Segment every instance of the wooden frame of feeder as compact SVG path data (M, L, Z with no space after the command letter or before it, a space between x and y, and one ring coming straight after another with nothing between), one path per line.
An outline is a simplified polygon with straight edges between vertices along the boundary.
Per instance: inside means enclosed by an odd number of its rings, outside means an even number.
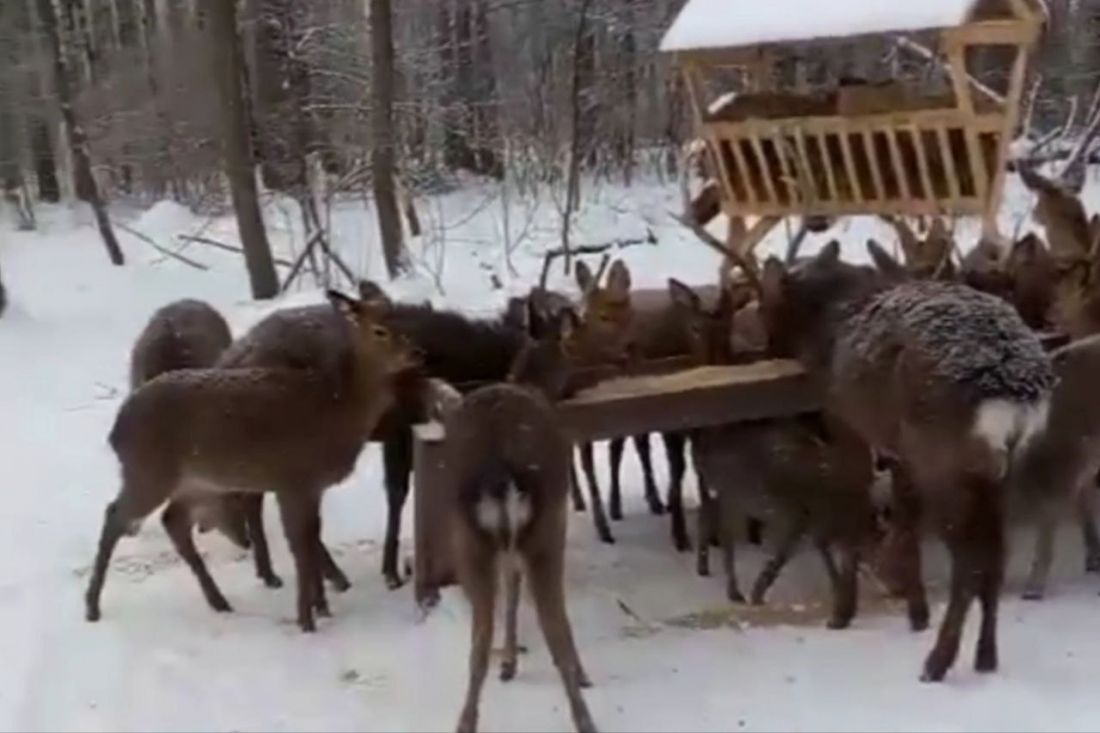
M725 121L712 114L705 99L704 74L713 67L740 67L752 91L770 90L771 74L780 43L721 48L673 51L683 76L699 135L707 144L720 186L723 213L731 218L758 217L745 234L730 229L729 244L745 256L786 216L833 217L848 215L982 216L983 232L996 236L996 217L1005 180L1008 146L1016 129L1030 50L1038 38L1044 15L1034 0L1004 0L1005 17L982 19L938 30L943 60L934 52L904 38L898 43L941 63L951 82L952 104L944 106L942 97L927 97L928 107L854 116L835 114ZM967 71L966 50L989 45L1014 47L1015 52L1006 92L1003 97L977 82Z

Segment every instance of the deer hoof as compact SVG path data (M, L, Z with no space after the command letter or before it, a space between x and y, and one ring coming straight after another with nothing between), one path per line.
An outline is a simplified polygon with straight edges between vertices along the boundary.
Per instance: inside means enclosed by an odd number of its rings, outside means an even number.
M727 599L733 603L740 604L745 604L746 600L742 592L735 586L727 587Z
M500 675L500 679L505 682L513 680L515 677L517 669L517 665L516 660L506 660L501 662Z
M87 607L86 610L85 617L86 621L91 622L98 622L101 618L101 613L99 608L95 607Z
M1100 556L1091 554L1086 557L1085 566L1085 573L1100 573Z
M341 576L339 577L334 577L329 579L330 584L335 591L341 593L345 593L350 589L351 585L350 581L345 577Z
M851 619L846 617L833 617L828 620L826 625L828 629L835 630L840 630L848 628L851 623Z
M299 627L303 633L316 633L316 626L314 620L311 618L299 619Z
M665 506L661 503L659 499L651 499L649 502L649 507L651 514L659 516L664 514L666 510Z
M216 596L209 599L210 605L213 610L219 613L229 613L233 611L232 607L224 597Z
M975 659L974 668L976 672L984 674L992 673L997 671L998 665L997 655L995 650L988 651L980 648Z
M392 591L400 588L405 584L405 580L400 575L393 573L386 575L385 580L387 588Z
M1027 587L1021 595L1022 600L1037 601L1044 599L1045 592L1043 589L1035 587Z
M277 589L283 587L283 582L281 578L274 574L262 576L261 579L266 588L273 589Z
M919 681L928 683L939 682L943 680L950 665L949 662L941 658L934 649L925 662L924 669Z
M910 627L913 632L923 632L929 627L930 619L928 611L926 607L922 612L915 612L909 614Z

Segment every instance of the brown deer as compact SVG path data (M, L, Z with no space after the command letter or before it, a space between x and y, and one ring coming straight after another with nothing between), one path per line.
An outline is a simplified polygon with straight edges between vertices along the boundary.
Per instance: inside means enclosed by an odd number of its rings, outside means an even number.
M826 415L851 428L878 452L896 458L925 509L934 517L951 554L952 573L949 603L936 643L924 663L923 681L940 681L956 660L966 613L976 597L980 602L982 614L974 667L982 673L997 669L997 614L1005 561L1004 499L1007 469L1018 446L1043 427L1055 376L1040 342L1009 304L960 284L929 281L890 283L872 268L841 262L835 240L814 258L787 269L777 258L768 259L761 278L762 310L773 350L799 358L823 391Z
M121 406L109 439L122 467L122 485L117 498L108 505L93 570L86 595L86 617L90 622L100 619L100 597L110 558L119 539L165 502L200 492L276 493L298 577L297 606L299 627L306 632L315 630L314 613L328 615L320 571L320 502L324 490L349 476L364 443L393 399L393 376L417 365L417 350L379 324L379 315L372 306L330 291L333 319L347 319L346 342L332 372L279 368L181 370L163 374L134 391ZM192 543L190 517L184 512L166 512L163 521L174 546L194 573L210 606L219 612L231 610Z
M130 386L133 391L160 374L181 369L211 368L232 341L228 324L218 311L205 302L192 299L182 299L168 304L155 311L135 342L130 356ZM212 494L205 496L193 496L187 507L169 505L165 512L166 517L188 510L201 533L215 528L244 550L251 546L245 522L246 515L241 495Z
M441 500L448 501L458 575L473 612L468 688L457 728L460 732L477 730L480 694L488 671L498 579L503 570L507 586L505 652L500 678L513 679L517 662L517 612L522 570L526 572L543 633L566 692L577 731L596 730L580 689L591 685L577 651L564 602L563 569L567 519L568 469L571 447L551 404L566 393L572 365L576 363L576 334L584 327L570 310L553 317L538 341L529 343L518 355L507 384L483 386L466 395L445 415L447 479L438 489Z
M760 420L691 432L692 455L701 483L698 559L700 574L708 574L708 545L704 539L717 519L727 580L727 595L733 602L745 602L737 581L734 559L734 535L748 514L778 526L780 539L774 553L757 578L751 593L751 603L760 604L805 533L810 533L824 561L832 585L834 602L829 628L847 628L856 611L858 562L864 546L877 539L876 516L870 493L874 466L867 445L848 430L827 427L820 416L810 415L790 419ZM727 295L725 307L710 312L691 289L675 280L669 280L670 295L687 311L686 326L696 359L707 365L737 361L734 316L747 304ZM751 330L746 336L755 350L766 347ZM840 549L843 559L839 572L831 554L832 546Z
M1031 506L1035 506L1038 526L1035 554L1023 595L1024 599L1038 599L1044 596L1053 553L1053 534L1059 508L1069 501L1074 502L1086 550L1086 572L1100 572L1100 540L1093 520L1095 479L1100 469L1100 393L1096 388L1096 376L1100 371L1100 334L1076 341L1053 352L1051 358L1058 381L1053 393L1046 430L1038 434L1027 443L1013 467L1013 485Z

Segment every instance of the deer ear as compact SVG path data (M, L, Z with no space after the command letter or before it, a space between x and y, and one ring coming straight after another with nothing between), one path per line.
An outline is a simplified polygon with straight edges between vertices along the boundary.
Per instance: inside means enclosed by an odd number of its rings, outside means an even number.
M774 256L770 256L765 263L760 277L761 293L762 299L769 302L781 302L785 292L786 270L780 260Z
M621 260L616 260L610 268L608 276L607 285L608 289L623 297L628 296L631 288L631 274L626 264Z
M359 281L358 286L361 306L377 316L389 310L392 306L392 302L383 289L376 283L372 281L363 279Z
M364 313L362 302L337 290L331 289L326 291L326 298L336 311L350 320L357 323Z
M575 276L577 284L582 293L587 293L593 284L593 274L589 266L583 261L577 261L575 265Z
M685 309L691 312L695 312L699 310L701 305L697 294L688 286L674 278L669 278L667 284L670 297L674 305Z
M818 254L814 259L813 263L818 266L831 266L836 264L839 260L840 248L839 241L834 239L829 242Z
M900 282L908 279L908 273L903 266L894 259L878 242L870 238L867 242L867 249L876 269L890 280Z

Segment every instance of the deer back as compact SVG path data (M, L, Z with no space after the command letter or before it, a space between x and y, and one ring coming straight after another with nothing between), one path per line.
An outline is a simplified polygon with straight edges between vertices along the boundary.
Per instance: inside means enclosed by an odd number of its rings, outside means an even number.
M132 347L130 361L130 386L134 389L160 374L173 370L210 367L216 362L231 342L230 330L224 318L212 307L204 302L192 299L184 299L164 305L154 313Z

